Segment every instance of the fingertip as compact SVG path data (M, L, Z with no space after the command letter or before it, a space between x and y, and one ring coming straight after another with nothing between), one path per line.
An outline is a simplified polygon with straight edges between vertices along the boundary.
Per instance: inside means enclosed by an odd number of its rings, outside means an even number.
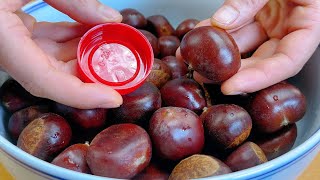
M108 22L121 22L122 20L122 15L118 11L114 9L104 5L105 4L100 4L100 6L98 10L104 17L105 21Z
M123 103L123 99L121 95L115 90L110 87L104 85L100 85L96 84L99 86L99 94L100 94L98 98L101 98L101 100L97 106L100 108L116 108L122 105Z
M202 21L195 26L195 28L201 27L204 26L211 26L211 24L210 19L206 19Z

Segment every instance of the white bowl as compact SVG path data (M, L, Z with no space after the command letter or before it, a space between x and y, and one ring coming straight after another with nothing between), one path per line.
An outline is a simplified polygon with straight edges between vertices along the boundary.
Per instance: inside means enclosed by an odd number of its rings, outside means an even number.
M261 165L241 171L229 174L205 179L222 179L226 180L237 179L294 179L298 177L320 150L319 141L320 143L320 123L319 104L317 101L320 97L320 81L317 80L320 75L320 64L317 62L320 57L320 49L318 48L316 52L303 69L295 78L289 80L300 88L302 92L306 95L308 102L308 109L304 119L297 123L298 127L298 136L293 149L289 152L275 159ZM100 177L79 173L58 167L38 159L26 153L18 148L7 140L8 136L5 130L5 124L4 120L8 118L2 109L0 109L0 161L16 179L21 179L23 180L30 179L34 180L39 179L61 179L92 180L107 179ZM186 18L193 18L204 19L210 17L215 10L221 5L223 1L202 0L198 1L188 0L164 0L160 1L140 0L136 1L126 0L119 0L115 1L109 0L102 0L102 2L111 6L119 10L129 7L137 9L147 16L157 14L161 14L166 16L174 26ZM69 17L60 13L41 1L37 1L24 7L25 11L33 15L39 21L72 21ZM8 77L5 73L0 73L1 85Z

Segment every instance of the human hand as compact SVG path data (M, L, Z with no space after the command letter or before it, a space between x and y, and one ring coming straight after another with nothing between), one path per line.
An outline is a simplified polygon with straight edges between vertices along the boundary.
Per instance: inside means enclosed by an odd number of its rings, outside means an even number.
M122 104L122 97L113 89L104 85L93 83L83 83L77 76L76 54L77 46L81 36L93 25L108 22L120 22L123 18L117 11L105 6L94 0L46 0L46 2L80 23L61 22L61 23L36 22L34 18L18 10L30 0L0 0L0 66L12 77L16 80L27 90L32 94L36 96L50 99L63 104L78 108L108 108L117 107Z
M206 26L211 25L220 27L227 30L232 35L236 42L241 53L245 53L257 49L251 58L243 59L239 72L222 84L221 89L224 94L231 95L254 92L272 85L291 77L297 74L312 55L316 49L320 41L320 1L316 0L226 0L222 7L214 14L212 18L203 21L197 26ZM198 73L194 73L194 77L197 81L210 83L210 81L202 77ZM181 57L178 51L178 56Z

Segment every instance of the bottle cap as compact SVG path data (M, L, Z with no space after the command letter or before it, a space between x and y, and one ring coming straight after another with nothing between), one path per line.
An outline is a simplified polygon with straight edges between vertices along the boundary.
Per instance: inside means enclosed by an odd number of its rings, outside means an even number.
M88 83L101 83L109 86L116 90L122 95L127 94L135 90L142 85L151 71L154 59L152 48L149 42L141 32L133 27L122 23L107 23L105 24L97 25L84 34L79 43L77 53L79 71L81 80Z

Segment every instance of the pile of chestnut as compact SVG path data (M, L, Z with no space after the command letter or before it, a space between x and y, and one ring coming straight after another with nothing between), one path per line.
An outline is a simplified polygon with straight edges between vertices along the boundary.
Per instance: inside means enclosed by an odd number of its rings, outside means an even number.
M241 63L241 56L237 46L231 36L224 30L213 27L195 27L199 21L192 19L184 20L175 30L164 16L156 15L145 18L139 11L132 9L125 9L121 11L123 18L123 22L140 30L150 42L154 51L155 59L151 74L143 85L133 92L123 96L123 105L114 109L78 109L30 95L15 79L9 79L2 85L0 97L3 105L10 114L7 125L7 130L18 147L36 157L56 165L79 172L114 178L143 179L185 179L207 177L225 174L249 168L267 162L289 151L293 146L297 136L296 122L303 118L306 111L306 98L298 88L287 82L281 82L257 92L243 95L225 96L220 90L221 83L228 79L239 70ZM211 80L214 84L204 84L193 79L193 70ZM179 46L181 50L181 55L184 61L174 55Z

